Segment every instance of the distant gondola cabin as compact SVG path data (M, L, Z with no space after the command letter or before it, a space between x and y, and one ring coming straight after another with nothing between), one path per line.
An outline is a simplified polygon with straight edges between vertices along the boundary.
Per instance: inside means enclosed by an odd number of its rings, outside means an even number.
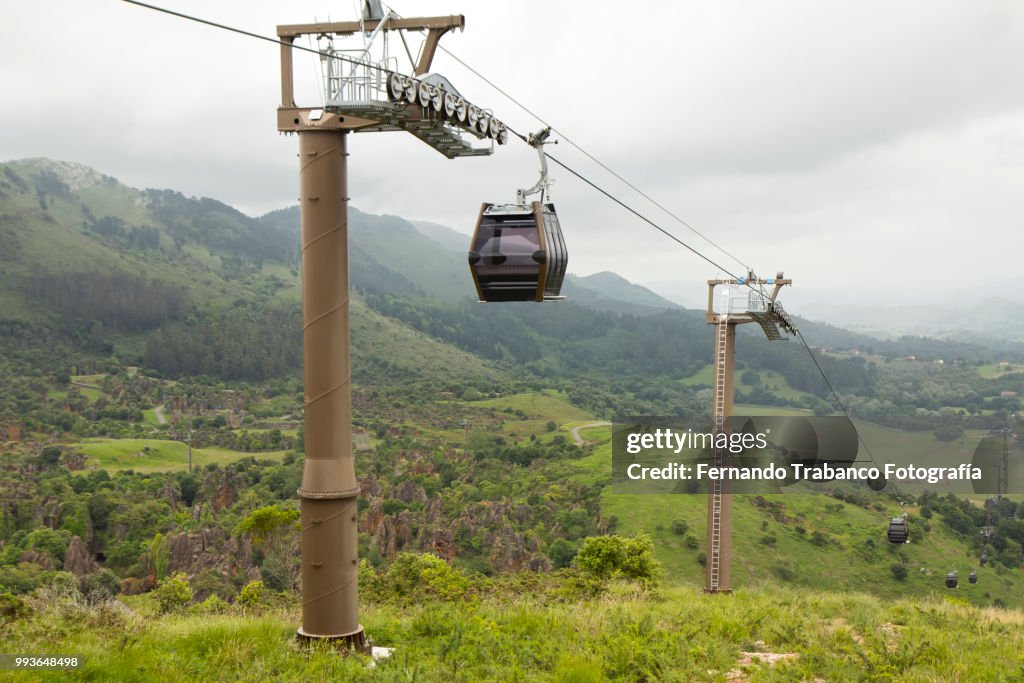
M891 518L887 533L887 539L890 544L902 544L909 543L909 525L905 517Z

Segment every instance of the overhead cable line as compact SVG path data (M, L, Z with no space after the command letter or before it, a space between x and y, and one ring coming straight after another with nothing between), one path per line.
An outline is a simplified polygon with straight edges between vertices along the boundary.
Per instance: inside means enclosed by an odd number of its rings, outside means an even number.
M794 328L796 336L808 353L818 371L826 383L836 403L839 407L848 421L852 424L852 418L840 398L836 390L821 366L815 355L798 328ZM878 465L865 441L863 439L858 431L854 429L860 443L864 448L868 456L873 464Z
M576 177L613 201L677 243L712 265L718 268L735 279L739 279L725 268L663 228L595 183L551 155L545 151L546 157ZM794 327L795 335L809 355L817 370L828 387L836 403L846 418L852 423L852 418L839 396L837 391L809 345L798 328ZM873 464L878 464L868 446L859 433L855 430L859 441ZM764 297L764 293L756 289L748 282L744 282L748 288ZM510 131L525 142L526 138L510 128Z
M747 271L751 270L746 263L694 227L613 169L584 149L561 131L547 122L542 117L457 56L444 46L439 44L439 49L543 125L552 129L566 142L614 177L685 227L743 267Z
M389 69L373 64L366 63L338 54L325 52L286 41L215 22L136 0L122 0L123 2L202 24L282 46L290 47L297 50L314 54L323 57L328 57L351 63L382 72L387 73Z
M383 72L389 71L383 67L368 64L340 55L309 48L276 38L266 36L136 0L122 0L123 2L234 33L321 56L358 64ZM551 155L545 152L546 157L570 173L694 254L737 280L742 279L717 262L705 255L592 181ZM561 132L560 137L622 182L696 234L740 264L747 268L744 262L704 235L587 152ZM482 80L543 124L550 127L542 118L441 45L442 50ZM846 418L851 419L836 390L801 333L796 329L796 335L808 353ZM765 298L764 292L754 288L749 282L744 281L745 286ZM858 433L858 438L873 461L869 448ZM518 137L526 143L526 138L509 128Z
M735 279L740 279L726 268L688 244L600 186L547 152L544 152L544 156L564 169L574 176L648 224L652 227L702 259ZM509 127L508 131L528 145L527 138ZM754 292L758 291L750 287Z
M275 44L288 46L298 50L360 64L361 62L339 55L324 52L219 23L136 0L122 0L123 2L202 24ZM548 158L649 224L657 230L704 260L735 279L741 279L721 265L677 237L593 182L549 154L545 153ZM746 267L742 261L733 256L667 210L577 145L564 135L560 134L562 138L643 196L700 236ZM439 47L476 75L538 120L544 123L542 119L471 67L440 45ZM388 71L382 67L368 65L380 71ZM525 137L509 129L525 142Z

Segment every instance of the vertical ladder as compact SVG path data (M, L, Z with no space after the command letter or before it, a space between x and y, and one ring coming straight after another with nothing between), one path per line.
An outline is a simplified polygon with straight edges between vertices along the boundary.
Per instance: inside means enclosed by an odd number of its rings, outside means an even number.
M724 432L725 424L726 384L729 294L727 287L723 294L722 307L717 328L717 340L715 360L714 404L713 413L713 433L716 441L712 448L711 467L721 467L724 463L724 449L718 447L718 435ZM710 568L708 592L718 592L720 585L722 527L723 482L721 478L714 477L709 482L709 494L711 498L711 513L708 522L711 528L709 555Z

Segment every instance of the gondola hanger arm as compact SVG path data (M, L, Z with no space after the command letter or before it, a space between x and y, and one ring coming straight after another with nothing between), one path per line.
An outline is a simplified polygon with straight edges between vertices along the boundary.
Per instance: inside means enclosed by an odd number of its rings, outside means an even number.
M537 150L541 166L540 177L536 184L530 188L516 190L516 204L525 205L527 196L540 192L541 196L540 200L542 204L547 203L550 199L550 187L555 181L548 176L547 158L543 150L543 144L557 144L557 141L548 141L551 131L551 127L545 127L537 133L530 133L526 140L529 145Z

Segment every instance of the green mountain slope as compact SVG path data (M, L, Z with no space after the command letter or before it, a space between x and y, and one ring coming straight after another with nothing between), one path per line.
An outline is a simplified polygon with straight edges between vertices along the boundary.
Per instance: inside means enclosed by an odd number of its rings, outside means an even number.
M656 309L680 309L681 307L646 288L632 283L617 274L608 271L604 271L587 276L575 278L577 282L582 286L603 295L608 298L623 302Z
M288 276L288 255L277 232L214 200L191 200L172 192L135 190L97 172L75 164L38 159L3 164L0 179L0 233L7 249L0 282L2 293L0 315L53 320L57 311L91 298L102 304L106 293L97 290L92 297L74 286L80 276L121 276L135 283L154 283L157 290L178 293L186 310L191 306L227 306L240 297L265 303L295 296L294 278ZM66 292L48 291L46 281L67 282ZM145 310L147 302L141 301L136 308Z
M623 532L644 531L656 537L658 555L673 580L699 582L702 506L699 497L616 497L604 489L608 456L606 445L577 463L571 427L624 414L670 414L695 418L707 412L711 334L699 310L659 310L659 298L609 273L569 281L570 301L555 305L482 305L472 301L464 255L429 238L415 225L394 216L374 216L351 210L353 379L368 391L359 416L378 439L361 475L369 476L401 458L417 459L417 486L466 508L441 510L394 488L377 494L379 520L408 531L401 543L374 545L380 556L401 549L427 550L428 533L450 527L463 530L454 542L469 562L493 571L518 565L491 559L482 539L506 530L542 564L556 539L575 545L614 516ZM40 326L26 332L14 324L22 350L46 338L50 359L22 382L13 369L0 385L13 397L2 419L24 418L39 443L79 430L98 437L162 438L166 433L138 423L178 381L196 382L200 394L234 380L283 384L298 378L300 362L297 211L294 207L254 219L214 200L188 198L170 191L134 190L83 166L29 159L0 166L0 244L8 257L0 265L0 332L6 335L12 318ZM934 583L923 571L897 580L891 564L938 572L945 563L967 562L974 540L959 538L937 523L929 545L896 550L874 543L892 501L844 506L820 495L737 505L737 578L746 583L783 581L826 589L848 562L848 584L885 595L928 592ZM940 422L947 435L1004 426L1014 406L1024 375L985 377L969 366L892 359L904 349L971 361L993 355L982 347L925 340L878 342L872 353L850 354L870 341L836 328L806 325L808 340L831 347L819 358L854 413L923 437L912 439L878 429L879 439L931 448ZM817 370L797 343L768 344L756 330L743 333L738 352L737 386L759 411L834 411ZM86 372L120 375L125 365L140 366L138 385L91 396L59 379L71 362L102 366ZM978 602L1023 602L1018 570L996 576L961 593ZM220 397L220 419L254 417L261 401ZM510 522L513 505L547 519ZM1008 569L1021 551L1010 542L999 548ZM671 530L676 518L687 523L697 545ZM180 418L207 425L208 415L182 409ZM549 445L566 461L539 462ZM559 487L574 481L576 500ZM943 441L951 452L964 442ZM174 395L187 404L193 395Z

